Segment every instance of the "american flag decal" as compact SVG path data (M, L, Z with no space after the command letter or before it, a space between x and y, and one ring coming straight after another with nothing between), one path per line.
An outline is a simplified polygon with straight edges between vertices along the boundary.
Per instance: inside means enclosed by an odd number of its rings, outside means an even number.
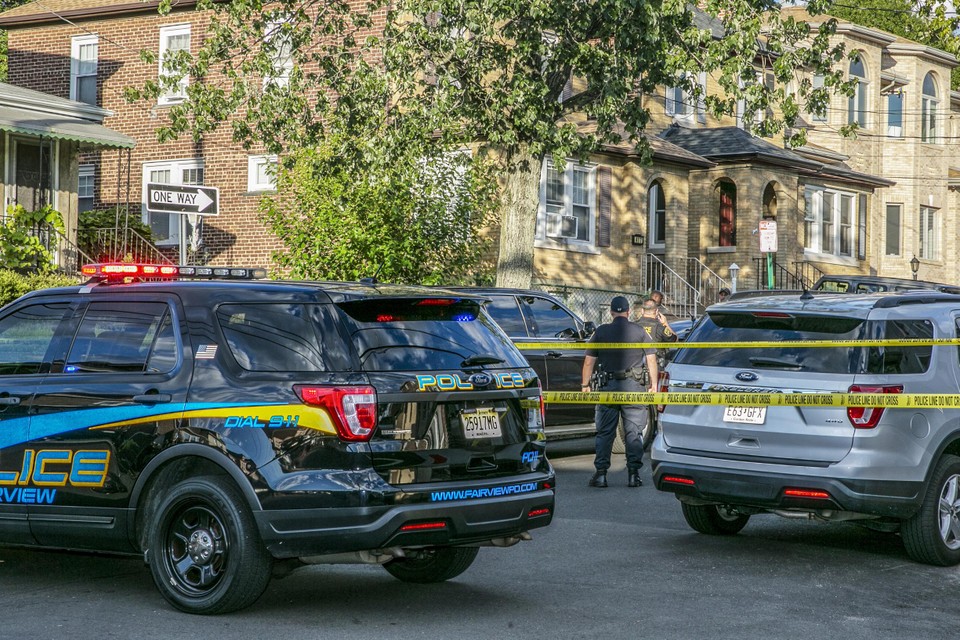
M217 345L213 344L203 344L198 347L195 354L195 359L214 359L216 355L217 349Z

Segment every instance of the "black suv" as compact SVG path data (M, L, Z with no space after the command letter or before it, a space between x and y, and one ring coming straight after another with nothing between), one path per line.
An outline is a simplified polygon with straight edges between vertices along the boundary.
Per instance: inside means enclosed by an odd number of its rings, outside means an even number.
M592 335L596 327L593 322L584 322L558 299L550 294L533 290L486 287L454 288L453 291L467 292L481 296L488 301L484 306L488 314L515 343L554 343L561 346L584 341ZM523 349L522 353L536 372L545 390L580 392L584 353L584 349L554 349L549 348ZM549 438L595 434L595 404L557 404L546 407L546 431Z
M542 406L537 376L502 332L481 313L479 299L432 290L361 283L183 281L188 276L250 277L249 270L93 264L83 270L94 278L88 285L33 292L0 311L0 543L143 554L161 594L177 608L191 613L220 613L244 608L261 596L273 574L304 563L355 562L382 564L391 575L408 582L440 582L466 571L481 546L507 546L529 537L528 530L550 524L554 506L554 473L544 454ZM167 277L166 281L129 283L129 279Z

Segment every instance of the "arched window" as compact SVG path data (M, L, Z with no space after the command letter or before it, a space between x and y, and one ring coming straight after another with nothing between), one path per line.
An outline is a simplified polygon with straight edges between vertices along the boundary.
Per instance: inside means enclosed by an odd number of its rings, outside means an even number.
M939 104L937 85L936 81L932 73L928 73L924 79L922 87L922 109L921 142L937 143L939 136L939 127L937 111Z
M861 58L858 57L850 61L849 72L850 80L855 80L854 94L849 98L848 107L848 124L856 124L861 127L866 127L867 123L867 87L865 66Z
M736 246L736 187L732 182L722 181L719 185L719 237L718 246Z
M652 247L663 247L665 243L666 213L665 196L661 181L654 181L651 185L648 192L648 229L649 245Z

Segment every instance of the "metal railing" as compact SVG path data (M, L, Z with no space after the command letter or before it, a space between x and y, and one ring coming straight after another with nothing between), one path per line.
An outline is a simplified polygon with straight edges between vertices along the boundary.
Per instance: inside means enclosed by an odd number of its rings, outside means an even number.
M808 283L806 288L812 288L819 278L826 274L812 263L804 261L795 261L793 264L794 270L800 277L803 282Z
M812 282L801 274L790 270L777 262L773 262L773 289L789 289L793 290L808 289L812 286ZM753 258L755 269L757 275L756 284L756 289L769 289L768 263L765 257Z
M641 289L648 293L655 290L661 291L664 295L664 304L665 314L677 317L687 317L696 316L701 310L700 299L701 295L699 290L654 254L644 254L644 259L641 269Z
M730 289L730 284L696 257L687 257L687 283L699 290L699 297L698 301L701 307L698 313L708 306L719 301L719 291L724 288Z
M144 262L166 264L175 264L150 241L130 228L102 228L95 229L92 251L96 262L111 261Z

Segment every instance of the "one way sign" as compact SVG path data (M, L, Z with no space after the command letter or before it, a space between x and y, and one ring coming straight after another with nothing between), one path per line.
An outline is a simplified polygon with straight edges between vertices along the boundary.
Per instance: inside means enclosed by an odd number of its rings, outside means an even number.
M217 188L192 185L176 185L152 183L147 183L147 212L158 213L183 213L205 215L218 215L218 204L219 192Z

